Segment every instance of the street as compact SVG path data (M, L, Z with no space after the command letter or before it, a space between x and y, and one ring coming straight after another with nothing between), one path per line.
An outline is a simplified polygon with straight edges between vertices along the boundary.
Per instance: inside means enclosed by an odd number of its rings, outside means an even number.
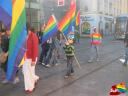
M81 38L80 42L81 43L76 45L76 56L81 65L82 69L79 69L76 65L74 60L75 70L75 76L72 78L68 79L64 79L64 76L66 72L66 61L60 59L59 62L60 64L57 66L49 68L46 68L41 65L37 64L36 72L40 77L41 78L36 87L35 91L31 94L25 94L24 89L22 70L21 69L19 73L20 79L20 83L16 84L17 85L9 84L4 85L0 83L0 96L109 96L109 91L110 93L111 86L122 82L127 82L128 80L128 69L127 67L122 65L122 63L118 59L123 58L124 54L124 48L123 41L121 40L114 40L112 36L107 36L103 38L103 43L100 47L100 61L91 63L88 63L89 56L90 52L89 39L87 38Z

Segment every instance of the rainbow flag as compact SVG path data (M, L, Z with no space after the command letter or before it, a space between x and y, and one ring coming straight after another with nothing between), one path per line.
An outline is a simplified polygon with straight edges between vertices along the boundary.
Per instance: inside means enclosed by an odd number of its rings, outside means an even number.
M47 24L43 32L42 39L41 38L42 44L46 42L48 39L56 34L58 30L57 23L55 18L53 14L49 19Z
M11 0L0 0L0 21L2 21L7 28L10 29L12 17L12 4Z
M80 23L80 11L78 11L76 17L76 25L77 27Z
M117 84L116 87L117 88L119 92L123 93L127 92L126 84L124 83L119 83L121 84Z
M72 26L75 26L75 20L76 8L76 4L75 0L71 0L70 9L69 10L60 22L59 21L58 27L59 31L63 32L66 36L72 29Z
M9 44L9 55L8 60L7 71L7 75L6 73L7 80L12 81L14 78L19 65L20 64L22 59L23 59L24 54L26 50L26 39L27 35L26 24L26 19L25 4L25 0L12 0L13 4L12 5L12 17L11 32L11 36Z

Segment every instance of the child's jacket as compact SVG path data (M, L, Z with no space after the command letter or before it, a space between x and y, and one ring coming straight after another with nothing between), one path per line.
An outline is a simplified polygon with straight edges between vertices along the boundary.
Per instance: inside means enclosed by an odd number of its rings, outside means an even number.
M74 47L73 45L66 45L62 48L64 48L66 56L74 56L74 50L75 52Z

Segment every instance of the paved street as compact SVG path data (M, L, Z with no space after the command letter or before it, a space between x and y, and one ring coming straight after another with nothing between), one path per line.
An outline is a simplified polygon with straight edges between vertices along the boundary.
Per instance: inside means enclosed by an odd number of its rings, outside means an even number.
M64 76L66 72L66 61L62 60L60 60L60 64L57 66L50 68L45 68L41 65L38 65L36 69L37 73L41 78L41 79L38 84L37 83L36 89L33 93L28 95L29 96L109 96L109 94L111 86L122 82L127 82L128 80L128 68L124 66L123 67L121 63L118 59L123 58L124 51L123 42L120 40L115 40L111 37L108 36L103 39L103 43L100 48L100 61L98 62L89 63L87 62L89 58L89 39L87 38L82 38L80 44L76 46L76 55L80 63L82 68L81 70L79 69L75 66L75 77L74 77L70 79L64 79ZM16 85L9 84L3 85L0 82L0 96L27 96L24 92L24 88L23 77L21 72L21 70L19 74L20 78L20 83Z

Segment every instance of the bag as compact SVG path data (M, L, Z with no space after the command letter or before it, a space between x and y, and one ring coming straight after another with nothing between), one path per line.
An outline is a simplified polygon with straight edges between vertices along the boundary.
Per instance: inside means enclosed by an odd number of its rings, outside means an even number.
M4 52L3 52L1 53L0 54L0 63L5 63L7 59L8 54Z

